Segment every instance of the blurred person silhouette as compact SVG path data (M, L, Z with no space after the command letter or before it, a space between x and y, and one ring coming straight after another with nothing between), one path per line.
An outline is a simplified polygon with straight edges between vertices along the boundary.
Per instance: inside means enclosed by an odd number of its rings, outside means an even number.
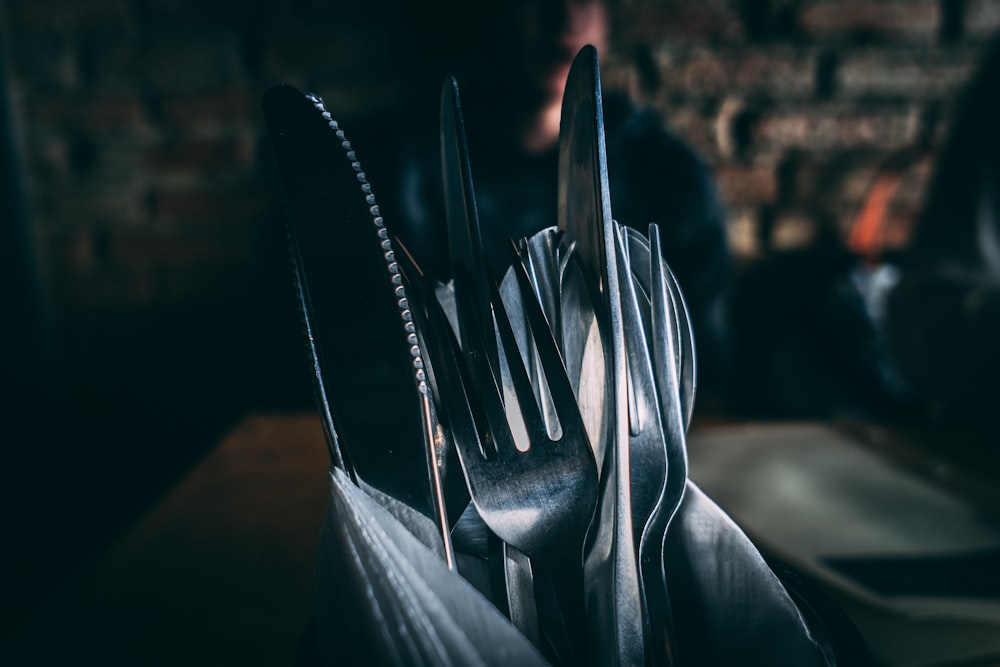
M730 300L730 321L733 357L730 413L741 418L813 420L850 419L885 422L908 422L920 415L920 407L896 369L887 338L885 307L886 296L897 280L899 256L907 242L909 225L891 211L893 198L905 177L930 158L929 131L914 144L890 153L877 166L866 193L845 232L828 211L814 211L815 233L807 244L791 247L776 246L773 229L762 223L763 254L737 272Z
M1000 450L993 420L1000 396L1000 237L1000 33L990 41L978 66L959 99L947 138L936 160L934 174L901 267L900 280L888 299L888 334L899 373L929 406L937 423L956 430L965 437L953 438L952 453L992 464L995 471L1000 463Z
M611 8L602 0L518 0L478 3L442 0L417 8L430 31L419 35L420 44L432 44L438 60L431 65L438 77L434 93L438 93L445 75L454 75L460 87L477 206L487 260L494 279L501 277L509 264L509 242L556 224L559 120L563 91L572 60L583 46L593 44L601 55L607 50ZM665 258L678 278L691 312L698 355L698 410L715 409L724 401L727 360L725 305L731 270L725 209L706 165L688 144L669 130L658 112L640 107L624 94L604 90L603 101L612 210L616 219L645 233L650 222L660 224ZM429 103L427 111L400 125L398 134L381 136L380 144L393 152L364 162L389 227L398 235L427 273L445 280L449 275L440 157L437 106Z

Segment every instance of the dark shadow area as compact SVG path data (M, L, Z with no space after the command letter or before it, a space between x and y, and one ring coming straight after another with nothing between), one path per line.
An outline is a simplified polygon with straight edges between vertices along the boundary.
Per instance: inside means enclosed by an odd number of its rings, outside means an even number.
M107 314L99 325L106 333L95 337L87 354L89 364L30 392L4 381L5 430L2 479L5 537L11 547L4 550L2 626L11 630L142 515L216 444L243 414L255 410L308 409L312 406L304 355L291 299L282 290L270 295L259 291L255 311L221 314L209 306L181 306L149 314L140 326L132 319Z

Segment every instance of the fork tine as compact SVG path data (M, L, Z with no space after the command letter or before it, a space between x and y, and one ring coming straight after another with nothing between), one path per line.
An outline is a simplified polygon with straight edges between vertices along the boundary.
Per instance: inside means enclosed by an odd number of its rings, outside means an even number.
M459 454L471 498L484 522L497 536L539 564L545 584L539 591L537 617L533 608L534 590L526 602L510 595L507 601L538 620L550 657L557 657L557 664L582 664L582 630L585 626L582 575L583 546L596 506L598 491L597 466L559 350L520 258L514 264L525 319L524 334L537 353L538 364L548 383L563 433L557 441L549 437L541 413L513 326L497 285L492 282L486 308L492 327L485 327L459 344L454 328L477 331L467 326L484 308L458 295L463 293L475 299L469 291L456 289L458 327L449 324L440 303L432 297L426 298L430 360L455 446ZM528 451L518 451L508 417L519 416L504 407L504 384L511 388L530 439ZM491 332L499 354L495 362L485 353ZM534 623L511 611L530 630ZM507 582L516 572L505 562Z
M466 336L460 345L449 325L447 333L448 344L456 358L457 373L462 382L462 391L479 417L476 424L479 430L480 458L508 458L517 452L514 436L509 424L504 406L501 375L498 362L491 355L497 344L490 345L484 338L489 335L489 329L474 329L478 312L475 305L466 298L462 298L463 291L456 289L456 307L459 329L470 333L478 330L478 334ZM492 310L492 303L487 303L486 311Z
M515 447L512 434L506 422L502 404L493 375L483 347L475 347L475 338L470 338L473 349L462 349L441 306L433 299L429 307L431 319L437 323L432 327L436 336L435 342L440 351L432 358L432 363L442 365L441 394L446 403L449 419L456 423L451 424L453 438L462 458L463 467L475 467L495 458L505 457ZM460 308L459 317L464 316Z
M428 371L434 395L443 407L446 428L452 443L459 455L471 500L478 505L480 482L486 475L484 468L492 464L486 457L486 447L495 441L484 414L485 410L470 378L467 366L461 362L463 353L447 315L438 300L421 289L416 289L419 302L414 310L418 323L429 340L428 359ZM535 592L530 560L507 543L503 543L504 587L499 599L493 600L517 628L537 646L541 646L538 613L535 604Z
M481 434L490 434L481 392L476 390L478 385L473 381L468 365L460 361L464 355L448 316L436 296L429 292L422 280L423 274L404 247L399 259L404 273L413 277L408 286L413 295L413 312L419 330L423 331L427 343L427 373L432 393L440 405L440 418L465 465L475 466L479 462L493 457L493 437L487 437L485 442Z
M446 316L439 303L432 297L427 299L421 290L419 294L425 312L419 312L414 309L418 324L423 326L428 342L429 374L432 384L432 388L443 409L442 417L454 440L462 443L473 442L481 449L475 415L464 388L467 383L463 377L462 369L455 359L453 347L457 345Z
M530 448L543 439L548 439L548 433L534 391L530 376L522 358L510 321L505 308L499 299L499 295L495 295L494 316L499 336L500 348L508 369L509 377L528 436Z
M501 340L501 344L508 362L512 380L526 425L531 429L532 442L563 442L568 438L579 439L589 447L589 442L573 389L552 330L534 290L524 265L519 256L511 265L519 285L522 305L527 319L530 340L534 345L542 372L545 377L556 415L562 429L561 437L554 439L549 437L544 420L534 397L529 378L515 340L507 312L494 285L494 314Z
M521 239L518 244L522 260L532 281L533 289L538 298L551 330L556 333L556 343L563 352L562 322L561 273L559 265L558 249L563 232L553 227L531 237ZM528 358L528 367L532 377L537 399L541 406L546 425L552 438L558 438L561 434L560 428L546 378L532 347L528 345L524 349L529 351ZM518 340L524 344L526 336L521 336ZM521 317L523 323L524 311L521 307Z

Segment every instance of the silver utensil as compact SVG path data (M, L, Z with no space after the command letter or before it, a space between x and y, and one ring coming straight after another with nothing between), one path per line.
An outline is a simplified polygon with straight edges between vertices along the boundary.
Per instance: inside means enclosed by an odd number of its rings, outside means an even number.
M514 268L521 291L521 299L535 351L546 378L561 431L560 438L551 439L498 290L494 290L493 309L501 351L530 445L523 452L516 447L498 385L503 381L501 370L490 366L483 355L466 351L486 419L491 449L471 448L467 442L456 442L472 499L485 522L499 537L529 557L545 575L554 592L563 636L585 638L582 561L584 540L596 507L598 486L596 462L557 347L523 266L515 261ZM556 652L570 650L572 655L560 655L560 661L571 665L583 662L584 642L578 641L566 647L554 646Z
M664 276L669 293L669 299L674 305L665 321L673 322L673 334L675 338L674 355L680 389L685 429L689 426L694 407L697 383L697 361L694 336L689 313L681 290L673 273L663 260L661 255L660 269ZM623 227L627 246L632 262L634 282L641 296L649 303L652 290L650 272L646 269L653 266L650 247L653 234L652 228L648 237L631 227ZM649 328L649 337L654 340L658 338Z
M616 264L622 296L623 329L627 361L630 472L633 527L639 559L639 572L643 593L647 653L653 664L670 664L670 606L662 572L662 548L663 536L682 496L687 476L684 420L679 377L685 367L694 368L681 356L694 354L692 336L682 336L681 322L687 323L686 307L681 299L675 300L668 284L672 277L662 257L658 227L651 225L649 240L637 231L614 223L616 238ZM523 255L528 248L534 249L533 262L537 270L529 271L536 292L551 289L566 266L555 268L554 230L545 230L519 243ZM559 313L574 318L584 313L571 308Z
M318 98L280 90L265 104L295 202L293 233L304 232L295 253L301 298L322 407L327 409L333 472L330 516L325 524L321 586L331 627L357 627L382 646L379 658L391 664L537 664L542 658L525 637L558 665L731 664L742 659L777 664L812 664L824 656L790 597L744 534L687 479L686 436L696 389L695 341L681 291L663 258L658 226L650 225L648 238L611 220L597 52L590 46L579 53L570 72L562 108L558 225L513 245L513 267L499 288L486 272L457 86L451 78L442 91L441 142L453 292L430 285L390 236L355 153ZM350 364L368 341L332 333L345 313L394 343L370 347L391 357L394 373L379 395L406 427L389 435L377 412L360 417L344 409L357 403L350 394L370 379ZM503 567L504 587L493 599L513 620L509 625L456 574L448 509L465 507L470 497L473 504L454 525L478 551L462 555ZM327 250L348 264L357 249L358 275L333 265L340 282L313 281ZM461 505L447 501L449 459L458 456L465 483ZM314 328L307 282L319 285L326 318ZM337 607L344 598L366 601L356 619ZM325 396L327 368L342 379L331 402ZM322 223L331 214L350 223L333 237ZM481 591L488 589L486 568L469 566ZM325 358L315 339L321 328L334 345ZM499 564L490 543L502 539Z
M598 405L604 414L594 417L584 415L588 423L601 423L605 429L595 444L601 472L601 485L595 530L589 539L585 560L587 611L598 642L598 660L605 665L635 665L643 663L641 595L637 571L631 510L626 358L621 309L621 296L612 221L597 50L590 45L578 52L569 72L562 104L559 146L558 227L575 247L574 253L584 279L603 343L604 400Z
M628 379L628 417L632 518L634 535L641 536L662 492L667 472L665 433L661 422L660 405L651 354L651 345L660 341L648 339L635 284L633 284L631 263L623 237L623 230L615 223L616 261L622 295L622 312Z
M742 530L689 479L683 498L664 541L664 570L672 608L683 611L673 615L676 633L675 653L679 663L711 667L727 667L734 664L785 665L800 667L832 666L825 647L813 634L799 609L780 580Z
M668 279L669 269L663 261L658 226L649 225L649 262L651 349L665 440L666 476L661 495L640 540L640 571L642 575L645 606L647 614L647 649L654 664L673 664L675 656L673 620L665 572L664 541L678 507L682 500L687 481L686 429L687 421L680 378L684 363L677 364L677 349L681 355L694 355L693 342L688 350L683 349L679 321L686 318L686 305L674 297Z
M577 664L582 644L568 638L584 637L582 565L583 540L592 518L597 495L596 464L557 348L523 267L516 261L522 303L534 347L549 384L562 436L555 440L550 438L502 300L494 287L491 301L502 363L506 368L530 444L524 452L518 449L509 423L502 390L503 373L492 365L480 346L460 348L441 307L431 302L428 309L432 364L439 379L440 394L448 426L458 451L472 499L481 517L494 533L526 556L542 570L555 593L559 609L547 619L562 626L545 628L560 663ZM469 319L472 315L459 309L456 316Z
M491 310L491 294L476 206L475 195L458 85L452 76L444 82L441 97L440 142L450 260L453 274L452 282L457 310L467 315L456 320L462 349L484 355L490 367L500 368ZM503 563L505 600L500 601L514 624L535 643L539 643L533 572L529 559L505 543L501 548ZM535 369L536 386L541 387L544 380L542 369ZM546 392L544 405L551 411L551 402ZM458 444L467 442L461 434Z
M559 232L550 228L518 242L519 255L530 278L534 293L538 299L557 344L562 352L561 338L558 334L562 329L561 271L559 265ZM516 303L508 311L521 348L529 352L526 361L549 432L550 437L558 437L558 421L555 417L551 396L548 390L546 378L532 346L529 344L521 310ZM505 276L506 285L501 284L501 295L505 297L511 292L505 286L515 287L518 280L510 280ZM514 302L518 301L519 289L514 289ZM515 277L508 271L509 277Z
M649 311L651 337L647 338L622 229L616 228L617 261L623 292L622 312L629 365L630 397L630 442L633 522L636 535L640 536L637 544L639 576L643 601L645 650L647 660L656 665L673 665L670 640L670 606L663 576L662 539L668 520L665 502L669 494L667 483L669 479L686 479L686 466L678 472L676 459L668 454L676 445L670 440L677 437L671 422L679 416L679 401L675 360L673 353L674 323L670 302L666 300L666 286L660 281L661 290L652 279L654 304L645 303ZM659 255L651 252L649 256L650 265L659 263ZM664 406L674 409L666 413ZM665 359L669 367L662 368Z

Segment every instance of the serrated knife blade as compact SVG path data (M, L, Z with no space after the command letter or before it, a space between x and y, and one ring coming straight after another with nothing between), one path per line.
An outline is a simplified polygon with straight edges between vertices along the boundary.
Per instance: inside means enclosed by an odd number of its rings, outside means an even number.
M367 177L349 140L318 97L284 84L268 90L262 98L262 107L284 186L301 302L314 364L315 385L335 460L362 486L369 486L400 501L438 523L439 513L434 493L424 417L427 390L420 349L393 245Z

